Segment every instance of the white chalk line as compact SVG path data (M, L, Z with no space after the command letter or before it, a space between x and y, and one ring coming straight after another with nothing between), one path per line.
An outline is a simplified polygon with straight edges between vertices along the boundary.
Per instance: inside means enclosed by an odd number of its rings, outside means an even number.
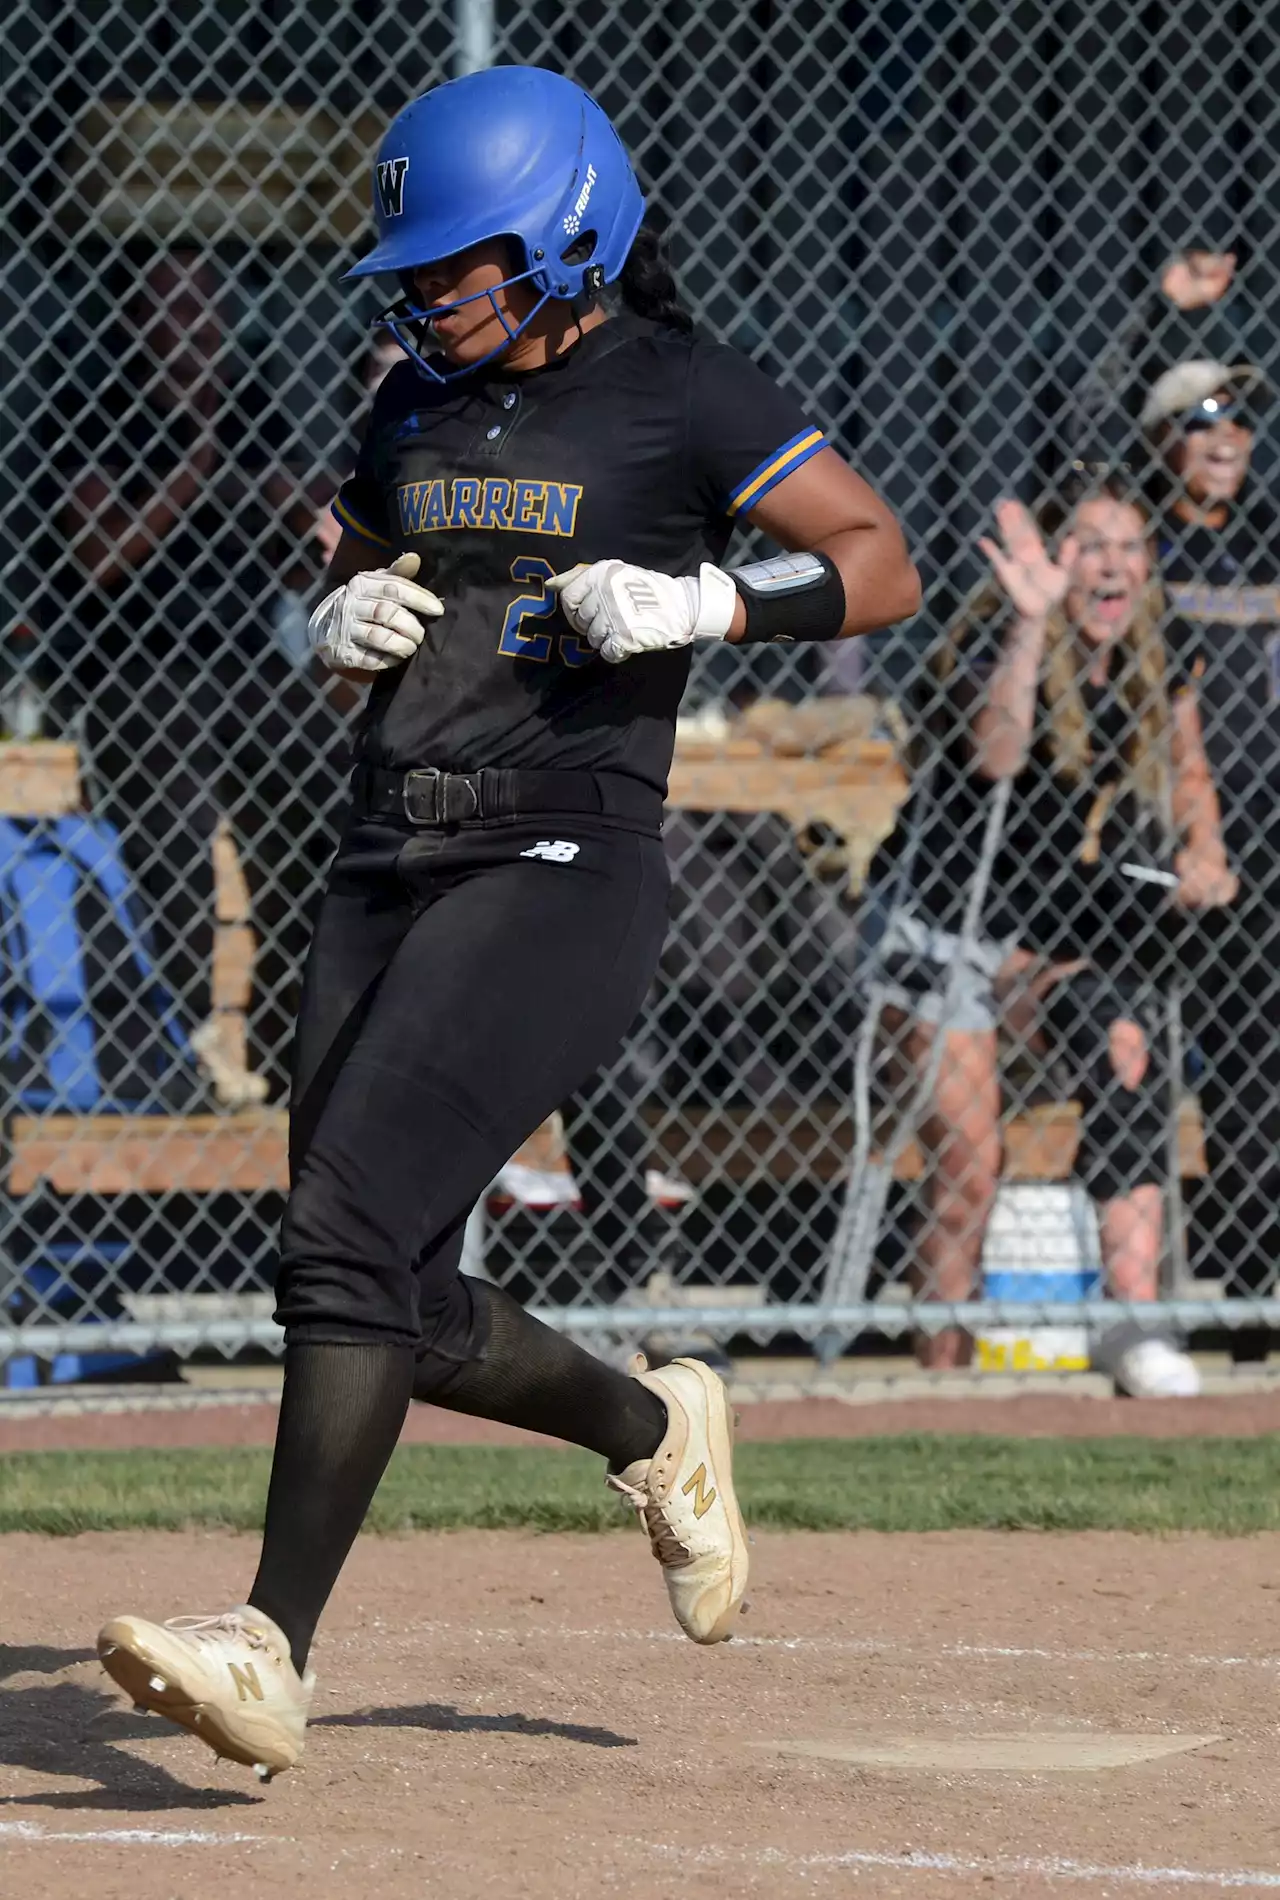
M952 1875L1024 1878L1032 1876L1076 1882L1142 1886L1198 1886L1221 1890L1280 1890L1280 1873L1251 1869L1202 1869L1180 1866L1161 1867L1138 1863L1103 1865L1057 1856L980 1858L943 1852L913 1851L898 1853L852 1850L835 1853L793 1853L769 1848L737 1852L713 1847L683 1848L667 1844L637 1841L662 1857L694 1863L778 1868L799 1872L866 1868L928 1872Z
M852 1849L836 1853L791 1853L777 1849L734 1852L705 1846L687 1849L646 1839L634 1845L660 1857L702 1864L738 1864L794 1870L888 1869L949 1874L1024 1877L1031 1875L1067 1881L1152 1886L1205 1886L1218 1890L1280 1890L1280 1874L1254 1869L1200 1869L1181 1866L1160 1867L1136 1863L1106 1865L1053 1856L982 1858L945 1853L914 1851L899 1854ZM168 1846L243 1844L270 1845L281 1843L257 1835L194 1829L45 1829L36 1823L0 1821L0 1838L40 1844L75 1843Z
M828 1636L758 1637L745 1632L734 1635L728 1653L744 1648L889 1657L907 1660L1038 1660L1058 1664L1073 1664L1190 1666L1201 1668L1280 1670L1280 1656L1219 1655L1149 1651L1117 1651L967 1643L919 1645L878 1638L848 1638ZM412 1644L430 1635L470 1637L478 1643L554 1641L685 1645L688 1639L674 1630L640 1631L599 1626L579 1628L557 1626L497 1627L431 1621L395 1635Z
M163 1846L249 1844L262 1845L275 1844L277 1839L249 1833L194 1829L118 1828L92 1829L51 1829L29 1821L0 1821L0 1841L11 1840L27 1843L56 1844L60 1842Z

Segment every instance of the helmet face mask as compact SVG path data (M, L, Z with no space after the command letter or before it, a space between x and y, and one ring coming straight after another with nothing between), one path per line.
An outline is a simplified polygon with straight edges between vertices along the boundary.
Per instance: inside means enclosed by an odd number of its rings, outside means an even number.
M412 271L402 273L402 297L371 321L374 329L385 327L422 375L442 385L487 365L505 352L550 300L549 292L541 291L529 312L514 324L497 293L535 280L533 268L509 275L493 285L443 303L425 306L417 301ZM503 331L503 340L477 359L442 369L440 350L430 351L430 337L436 321L487 301Z
M495 240L506 240L524 266L476 293L425 310L410 283L406 300L381 317L422 373L439 383L470 372L507 350L548 301L593 297L620 274L643 215L645 203L628 158L609 120L589 96L565 77L539 68L499 66L442 85L405 108L384 136L374 171L378 243L347 275L349 279L386 272L405 280L423 268ZM503 341L479 361L446 369L423 348L431 321L486 298L503 331ZM496 294L526 282L537 294L531 307L514 325Z

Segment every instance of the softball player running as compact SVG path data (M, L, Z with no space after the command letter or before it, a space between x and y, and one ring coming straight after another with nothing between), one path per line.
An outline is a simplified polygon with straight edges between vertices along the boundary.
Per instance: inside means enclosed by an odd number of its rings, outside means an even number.
M374 167L378 245L349 275L398 278L401 298L385 315L407 357L381 384L356 470L334 503L343 531L309 633L328 666L372 682L348 820L311 947L295 1049L290 1197L283 1225L277 1313L286 1333L285 1376L260 1565L243 1607L159 1624L122 1614L100 1632L102 1662L134 1699L268 1777L300 1757L312 1685L306 1662L315 1627L397 1441L411 1398L529 1428L594 1449L646 1525L680 1627L699 1644L729 1636L747 1581L747 1543L732 1484L730 1415L719 1379L691 1360L627 1377L533 1319L500 1289L458 1273L463 1227L472 1205L522 1138L612 1054L643 1000L665 932L668 889L659 829L677 712L694 640L837 639L913 613L919 585L894 518L789 397L737 352L697 336L679 306L625 151L601 109L565 77L534 68L496 68L441 86L413 103L391 124ZM720 566L736 521L756 522L795 554L729 571Z

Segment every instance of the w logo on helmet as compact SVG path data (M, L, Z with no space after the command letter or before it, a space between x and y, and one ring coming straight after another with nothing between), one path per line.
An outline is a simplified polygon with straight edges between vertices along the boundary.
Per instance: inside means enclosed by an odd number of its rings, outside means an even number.
M376 167L376 184L383 218L399 217L403 212L404 183L410 159L406 156L379 162Z

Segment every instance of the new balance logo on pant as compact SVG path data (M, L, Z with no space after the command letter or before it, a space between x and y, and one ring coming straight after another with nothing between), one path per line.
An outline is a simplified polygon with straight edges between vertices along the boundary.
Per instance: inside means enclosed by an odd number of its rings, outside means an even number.
M530 848L519 854L522 858L540 859L557 863L569 863L576 857L580 848L578 844L562 840L540 841Z

